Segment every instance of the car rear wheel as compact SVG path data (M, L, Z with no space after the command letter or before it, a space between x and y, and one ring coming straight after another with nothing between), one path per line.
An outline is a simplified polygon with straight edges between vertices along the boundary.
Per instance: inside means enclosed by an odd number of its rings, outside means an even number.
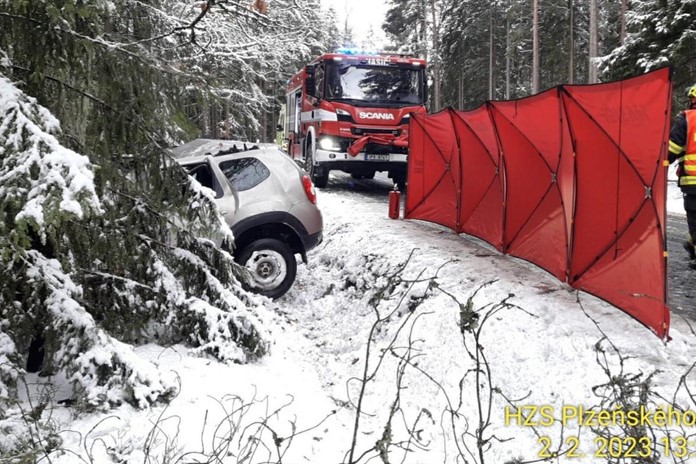
M288 245L278 240L267 238L255 241L248 245L237 254L236 261L247 269L251 273L252 281L243 285L246 289L273 299L283 296L291 287L296 277L297 263L294 255Z

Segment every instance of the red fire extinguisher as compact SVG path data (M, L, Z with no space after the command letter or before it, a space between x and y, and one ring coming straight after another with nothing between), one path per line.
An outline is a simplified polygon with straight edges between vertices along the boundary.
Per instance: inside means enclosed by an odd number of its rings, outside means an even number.
M400 215L400 200L401 194L398 190L398 185L394 184L393 190L389 194L389 217L392 219L398 219Z

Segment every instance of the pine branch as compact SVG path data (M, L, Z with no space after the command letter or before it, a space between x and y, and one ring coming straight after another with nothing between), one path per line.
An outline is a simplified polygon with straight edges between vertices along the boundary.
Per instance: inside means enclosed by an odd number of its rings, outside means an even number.
M42 77L49 80L57 83L79 94L100 105L104 108L108 109L115 112L114 108L102 100L90 93L80 89L66 82L51 75L42 74ZM25 72L31 74L33 74L35 71L22 66L12 65L13 69Z

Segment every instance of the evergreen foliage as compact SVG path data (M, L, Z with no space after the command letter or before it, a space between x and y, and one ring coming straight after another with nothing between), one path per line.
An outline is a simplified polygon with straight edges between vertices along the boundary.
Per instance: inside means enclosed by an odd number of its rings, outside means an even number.
M193 183L181 170L162 161L158 172L131 171L116 183L100 175L105 170L124 172L117 165L95 166L88 158L62 146L54 135L60 131L57 119L0 75L0 114L4 115L0 127L0 202L3 220L0 224L0 255L4 278L0 296L2 319L0 353L4 362L0 371L0 390L3 402L0 419L16 394L17 378L33 365L45 375L64 374L73 385L76 399L93 406L117 405L126 402L141 407L170 397L177 389L173 378L136 356L128 343L155 341L165 344L183 343L223 361L246 362L267 352L267 336L255 314L261 311L256 301L242 290L235 276L238 269L229 254L214 244L233 238L214 206L210 192ZM148 182L159 188L147 189Z
M139 357L132 346L150 343L187 345L192 353L227 362L250 362L266 354L270 345L264 301L245 292L238 283L242 272L229 253L234 241L211 196L169 159L166 147L201 135L270 140L287 79L316 55L341 45L369 43L370 38L355 37L347 24L337 25L334 10L323 11L321 0L273 0L270 10L264 1L104 0L0 0L0 343L0 431L27 426L17 404L18 389L28 370L67 378L73 387L73 400L95 409L127 403L141 408L173 397L178 387L173 373ZM488 99L489 82L495 99L524 97L531 92L532 10L527 0L392 0L383 26L398 52L440 59L442 70L442 103L464 109L476 107ZM620 1L600 0L600 30L601 80L625 78L669 64L675 68L675 109L679 109L685 89L696 82L696 0L633 0L628 3L628 38L620 44ZM574 83L588 81L589 2L561 0L539 0L541 89L566 83L570 56L575 57ZM434 4L441 39L438 50L433 48L431 8ZM23 445L0 442L0 453ZM574 49L569 42L571 27L574 33Z
M442 105L471 110L489 99L489 86L492 80L493 99L522 98L532 92L532 30L533 14L531 2L516 0L437 0L436 5L439 16L441 43L438 51L431 50L432 21L425 12L429 0L389 0L390 7L384 25L384 29L399 51L414 53L422 57L439 56L442 64ZM586 84L588 77L589 7L587 2L563 0L539 0L540 74L540 90L569 82L569 61L571 54L574 58L573 83ZM600 0L599 55L611 54L620 44L620 2ZM570 28L574 32L574 47L570 49ZM608 73L602 76L605 81L613 77ZM630 2L630 8L637 8L638 2ZM657 6L657 1L644 2ZM490 70L492 49L492 77ZM434 76L430 67L431 83ZM571 8L573 21L571 26Z
M316 0L274 2L275 13L268 15L241 2L200 2L194 6L185 2L149 2L60 0L44 2L1 0L0 5L0 80L0 202L2 214L0 249L3 277L0 293L0 418L7 416L26 368L39 369L43 375L63 374L73 383L76 400L98 408L127 402L140 407L172 396L177 388L173 377L133 354L131 343L187 344L195 352L227 362L247 362L265 354L269 339L260 320L264 313L259 300L240 289L240 270L228 252L233 238L208 193L171 162L164 147L190 135L213 130L209 109L224 105L239 117L229 126L260 131L260 113L276 95L269 82L284 80L288 62L317 52L326 36L314 32L297 41L317 16Z
M425 5L423 1L403 0L389 0L390 7L386 14L385 20L382 27L388 36L396 46L397 52L417 55L423 57L427 54L424 31L422 27L426 18Z
M601 61L602 69L608 79L617 79L646 72L667 65L672 65L674 70L674 110L683 109L687 89L696 82L696 62L693 57L696 49L696 2L692 0L663 1L659 0L632 1L628 17L628 36L624 45L614 49Z
M225 136L254 140L268 133L275 126L266 115L276 113L276 97L283 93L285 83L300 63L306 62L336 37L325 24L333 18L322 13L319 0L278 0L263 14L241 1L214 1L188 2L183 0L134 2L129 0L109 1L54 0L43 2L24 0L1 0L0 5L0 49L5 51L12 63L12 77L23 83L25 91L36 98L62 121L64 132L73 148L86 153L120 152L131 153L153 139L160 144L170 145L202 135Z
M226 1L102 0L0 0L0 103L0 202L2 209L0 248L4 277L0 295L0 400L10 404L31 353L45 352L40 367L44 374L63 372L71 378L81 399L96 406L129 402L140 406L169 396L176 390L172 379L140 361L127 345L155 340L163 344L184 343L198 351L227 361L244 362L264 354L269 343L258 319L263 316L257 300L239 289L239 270L228 253L232 237L205 190L170 163L165 147L199 135L271 139L286 80L317 54L348 42L369 40L353 36L347 25L337 25L334 10L323 11L321 0L274 0L269 10L265 2ZM531 3L519 0L392 0L383 26L398 52L439 59L442 67L442 103L464 109L476 107L488 99L488 86L493 84L493 99L520 98L531 93ZM676 101L682 99L682 90L696 81L693 55L696 1L634 0L628 3L629 35L620 45L620 2L600 0L600 45L602 80L624 78L667 64L675 65ZM587 82L589 11L585 1L539 0L542 90L568 81L569 56L575 57L574 82ZM438 50L433 49L431 7L435 8L441 38ZM574 31L574 48L570 50L570 30Z
M445 106L459 107L459 101L463 103L464 107L471 107L471 102L482 103L488 96L489 29L490 23L490 16L493 12L493 4L489 2L477 1L469 1L464 4L451 3L443 25L443 60L446 65L444 71L443 95ZM493 34L496 39L495 45L498 50L502 50L500 40L505 34ZM503 53L499 53L499 59L504 58Z

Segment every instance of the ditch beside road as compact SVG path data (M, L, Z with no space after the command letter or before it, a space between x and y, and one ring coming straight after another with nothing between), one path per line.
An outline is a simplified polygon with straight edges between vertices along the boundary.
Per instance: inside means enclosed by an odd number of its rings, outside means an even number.
M696 270L689 269L688 262L688 257L682 245L687 233L686 216L669 214L667 220L667 248L669 252L668 263L668 302L672 315L672 319L683 317L690 321L696 329ZM392 187L392 181L379 172L374 180L357 180L344 173L332 172L326 188L335 191L344 191L365 196L372 201L383 201L385 216L388 211L388 194ZM321 198L319 204L321 208Z

